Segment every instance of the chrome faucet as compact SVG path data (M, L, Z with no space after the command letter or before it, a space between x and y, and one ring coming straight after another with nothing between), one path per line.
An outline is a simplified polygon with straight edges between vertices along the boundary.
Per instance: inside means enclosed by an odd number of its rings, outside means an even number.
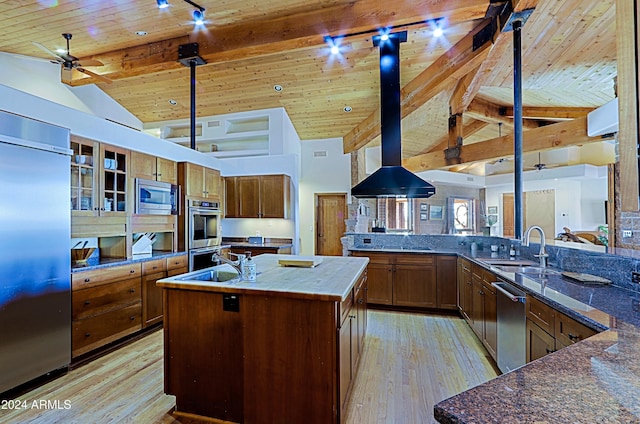
M528 247L529 245L530 234L532 230L537 230L540 234L540 247L539 254L534 256L539 258L541 268L545 268L547 265L547 261L548 255L546 251L546 246L545 235L543 229L539 226L535 225L531 226L526 230L522 239L522 246Z
M245 276L246 278L245 266L247 258L247 255L243 254L229 253L229 254L237 257L237 261L233 261L222 256L219 252L214 252L212 259L217 260L221 262L232 266L244 280Z

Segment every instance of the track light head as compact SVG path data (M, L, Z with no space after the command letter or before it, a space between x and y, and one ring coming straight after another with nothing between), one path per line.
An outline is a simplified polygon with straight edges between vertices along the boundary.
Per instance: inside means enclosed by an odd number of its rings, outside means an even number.
M197 9L193 11L193 16L195 25L203 25L204 23L204 10Z
M163 9L168 7L170 6L168 2L168 0L155 0L157 1L157 5L159 9Z

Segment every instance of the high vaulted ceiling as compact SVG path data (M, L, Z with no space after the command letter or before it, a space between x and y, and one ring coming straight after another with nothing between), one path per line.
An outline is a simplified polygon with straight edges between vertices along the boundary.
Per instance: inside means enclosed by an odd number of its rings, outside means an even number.
M408 42L401 44L401 85L403 89L403 154L416 170L442 166L442 160L429 158L429 154L440 154L447 145L450 106L462 113L461 126L465 145L492 140L489 150L506 141L512 130L511 118L513 98L511 33L498 32L478 50L471 50L469 34L486 26L485 12L501 2L485 0L397 0L389 3L378 0L198 0L206 10L207 27L196 30L190 20L193 7L182 0L171 0L171 8L160 10L153 1L64 1L44 0L0 2L3 29L0 51L43 58L47 55L31 42L37 42L52 50L65 46L61 33L72 33L71 53L78 58L100 60L105 66L87 68L114 81L110 85L76 72L72 85L95 83L145 124L189 117L189 69L177 62L179 44L197 42L207 65L197 67L197 114L203 116L284 106L302 140L344 137L346 152L379 142L379 88L378 51L370 41L376 29L391 26L408 30ZM513 0L515 11L536 8L522 29L525 133L541 125L584 117L588 111L614 98L613 79L616 75L615 0ZM338 57L330 55L324 37L343 35L342 52ZM444 25L444 37L434 38L432 18ZM487 149L477 148L478 159L490 159L499 155L481 153ZM272 88L277 84L284 88L280 93ZM552 147L540 143L535 150ZM350 113L343 112L346 105L353 109ZM146 36L136 35L136 31L146 31Z

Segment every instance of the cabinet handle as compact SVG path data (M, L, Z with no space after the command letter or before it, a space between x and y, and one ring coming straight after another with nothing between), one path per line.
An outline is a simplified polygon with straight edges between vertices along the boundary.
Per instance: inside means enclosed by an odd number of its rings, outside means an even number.
M578 335L573 335L572 333L568 333L568 338L573 341L576 341L580 339L580 336Z
M90 337L91 335L91 333L87 332L86 334L85 332L85 337Z
M85 277L84 282L88 282L87 283L91 281L90 278L86 278Z
M480 290L478 293L481 295L484 295L485 294L484 291Z
M94 207L94 211L98 211L99 210L98 207Z
M91 302L88 300L87 300L83 303L86 305L90 305Z
M556 351L557 350L553 349L546 348L547 355L548 354L550 354L556 352Z
M359 300L358 298L358 303L361 304L365 303L364 302L364 299L360 298Z
M135 319L135 316L131 316L130 319L132 321L136 320Z
M355 319L357 317L354 315L349 315L349 318Z
M157 269L157 266L153 266L152 268L153 270Z
M132 269L130 271L131 274L135 273L135 271L136 270Z
M135 293L135 289L133 288L131 288L130 291L131 293Z
M103 207L99 209L102 211L103 211L106 209Z

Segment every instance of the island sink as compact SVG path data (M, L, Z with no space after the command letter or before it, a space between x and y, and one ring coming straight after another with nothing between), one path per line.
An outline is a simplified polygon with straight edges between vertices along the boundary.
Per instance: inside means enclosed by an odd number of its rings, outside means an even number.
M206 271L197 273L183 277L179 278L180 280L185 281L193 280L198 281L225 282L232 282L240 278L238 273L224 269L209 269Z

